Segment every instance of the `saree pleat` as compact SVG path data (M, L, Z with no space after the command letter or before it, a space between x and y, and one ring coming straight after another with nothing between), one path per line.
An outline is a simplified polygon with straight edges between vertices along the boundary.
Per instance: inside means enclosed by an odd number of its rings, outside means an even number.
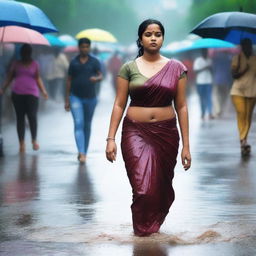
M179 144L179 136L176 124L176 118L154 122L139 122L130 119L126 116L123 123L121 147L128 177L132 187L133 197L133 201L131 206L134 232L137 236L146 236L158 231L165 218L169 211L169 209L173 202L175 197L172 185L172 181L174 174L174 168L176 164L176 160Z

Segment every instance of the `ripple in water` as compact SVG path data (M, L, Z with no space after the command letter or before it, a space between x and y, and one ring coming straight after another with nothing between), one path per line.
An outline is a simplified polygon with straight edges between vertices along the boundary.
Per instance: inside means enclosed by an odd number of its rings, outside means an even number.
M178 233L170 234L162 232L154 234L148 237L137 237L133 235L131 224L119 226L115 230L102 226L101 230L97 230L92 226L80 227L50 228L46 227L28 231L27 239L35 241L46 242L66 242L94 244L108 243L131 244L148 244L156 242L161 244L178 245L192 245L213 243L220 242L237 242L255 237L256 230L255 225L248 224L226 223L217 223L207 227L201 227L196 230L183 231Z

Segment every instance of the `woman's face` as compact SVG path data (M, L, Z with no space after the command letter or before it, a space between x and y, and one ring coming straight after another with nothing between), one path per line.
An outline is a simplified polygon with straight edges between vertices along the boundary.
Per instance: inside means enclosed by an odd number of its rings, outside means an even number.
M163 35L159 26L160 25L154 24L150 24L146 29L142 35L141 43L144 48L144 51L152 52L158 52L160 49L162 45L163 41Z

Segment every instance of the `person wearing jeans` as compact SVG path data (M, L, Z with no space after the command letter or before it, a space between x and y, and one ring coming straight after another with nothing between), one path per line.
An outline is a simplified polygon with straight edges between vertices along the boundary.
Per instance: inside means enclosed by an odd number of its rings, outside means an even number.
M78 43L80 54L73 59L70 63L68 73L66 93L65 108L67 111L71 110L72 115L74 122L74 129L75 139L78 151L78 159L80 163L84 163L86 161L86 157L89 143L91 127L91 123L93 116L94 111L97 103L97 95L96 86L97 82L102 81L102 74L101 70L100 63L97 59L89 54L91 42L88 38L81 38Z
M208 112L210 120L211 119L213 118L212 111L212 77L211 68L212 64L211 59L208 58L208 53L207 49L202 49L201 52L202 52L201 56L197 57L194 62L193 65L193 69L196 73L196 83L197 91L199 96L201 109L201 118L204 119L205 117L206 112Z
M202 118L204 118L206 112L210 113L211 115L212 111L212 85L210 84L197 84L197 92L199 96L200 100L200 104L201 108Z
M97 99L95 98L91 98L85 99L87 98L81 98L74 95L70 95L69 100L70 98L70 104L71 112L73 117L75 129L75 137L76 143L78 150L81 154L86 155L89 143L89 141L91 130L91 123L93 116L94 111L97 103Z

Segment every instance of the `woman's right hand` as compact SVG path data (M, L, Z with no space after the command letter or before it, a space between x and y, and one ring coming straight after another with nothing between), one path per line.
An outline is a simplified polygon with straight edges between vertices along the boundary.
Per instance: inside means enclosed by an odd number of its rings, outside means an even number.
M117 149L116 144L114 140L109 140L107 141L106 152L106 156L107 160L113 163L113 161L117 160L116 159Z

